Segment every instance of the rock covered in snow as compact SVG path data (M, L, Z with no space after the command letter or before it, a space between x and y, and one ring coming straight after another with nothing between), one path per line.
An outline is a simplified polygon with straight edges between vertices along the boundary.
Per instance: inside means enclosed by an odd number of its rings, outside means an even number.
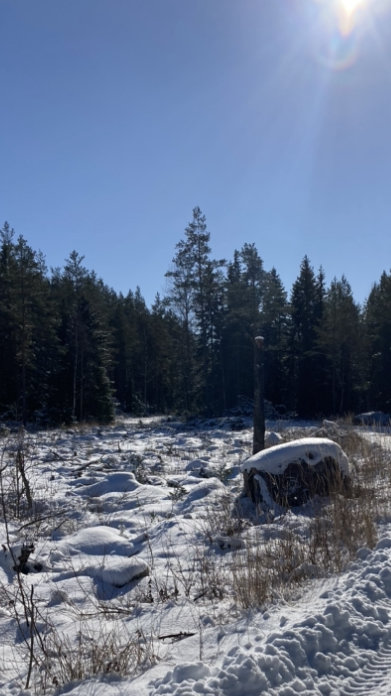
M284 507L291 507L303 504L314 495L328 495L332 490L347 487L350 480L350 466L347 456L338 444L327 438L302 438L288 443L277 445L261 451L245 460L241 467L244 477L246 491L255 502L270 505L274 502Z
M363 413L354 416L353 421L353 425L372 426L390 426L391 420L390 415L385 413L381 411L371 411Z

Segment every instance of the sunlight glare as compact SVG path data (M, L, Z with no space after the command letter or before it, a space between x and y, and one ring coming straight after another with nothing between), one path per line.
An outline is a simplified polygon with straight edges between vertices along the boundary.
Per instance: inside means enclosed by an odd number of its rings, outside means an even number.
M343 9L347 14L352 15L361 5L365 4L365 0L340 0L340 3Z
M339 17L339 27L342 35L347 36L352 32L356 24L358 11L370 2L367 0L338 0L337 5L337 9Z
M318 7L319 30L317 51L318 57L321 62L334 70L345 70L356 63L361 46L370 32L374 33L380 14L386 11L391 6L391 0L312 0Z

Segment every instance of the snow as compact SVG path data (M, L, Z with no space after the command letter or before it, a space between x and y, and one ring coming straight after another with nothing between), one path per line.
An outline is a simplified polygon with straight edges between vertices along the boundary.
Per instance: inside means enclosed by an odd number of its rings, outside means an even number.
M9 517L7 527L0 520L0 692L2 696L29 696L54 693L72 696L204 696L391 696L391 515L378 515L378 537L372 547L362 545L340 571L325 572L314 563L306 566L306 579L284 594L276 584L267 601L244 609L232 590L232 573L251 542L255 547L282 539L305 538L312 513L305 509L276 516L271 524L261 524L250 501L242 497L242 472L257 466L278 474L295 458L306 458L314 465L326 452L337 458L345 474L352 469L340 447L330 439L309 437L273 447L250 458L252 430L233 432L226 421L187 427L172 420L123 418L112 427L59 430L26 435L35 512ZM38 664L26 689L31 634L26 623L8 542L16 556L24 543L34 543L28 574L19 576L27 598L34 597L36 627L51 650L43 660L35 637ZM86 674L63 680L53 634L67 649L74 664L81 650ZM389 446L389 436L365 432L365 437L383 446ZM3 440L3 465L12 460L12 442ZM126 646L131 650L126 668L115 670ZM2 475L11 495L13 481L11 468ZM101 669L87 671L88 663L101 660ZM283 424L270 424L281 433ZM240 518L232 513L238 507Z
M115 530L105 526L97 526L81 530L57 542L55 551L51 553L50 559L56 568L57 572L61 569L68 573L70 569L70 574L85 575L117 587L123 586L135 579L149 574L149 568L146 562L139 559L129 558L136 554L139 549L137 545L131 543Z
M213 694L217 696L261 696L292 696L299 693L303 696L349 694L390 694L391 684L391 535L382 538L372 553L363 549L346 573L329 581L317 582L311 591L309 604L308 598L297 601L296 606L273 607L273 614L249 614L225 627L205 628L204 649L210 659L181 660L180 652L171 658L171 664L163 664L151 671L151 680L144 675L128 684L122 684L120 693L126 696L136 693L140 696L169 694L173 696L186 696L198 694ZM72 696L83 696L85 685L79 685L69 692ZM88 693L100 694L100 684L91 684Z
M108 475L104 481L100 481L83 487L74 491L76 493L82 494L84 496L98 497L112 493L118 492L122 493L136 490L139 485L136 480L134 474L130 473L119 472Z
M340 446L335 442L327 438L322 438L306 437L283 444L275 445L248 458L241 466L242 471L249 471L252 469L257 469L275 475L283 473L289 464L302 460L309 466L315 466L326 457L331 457L338 463L342 473L346 475L350 475L350 468L348 459Z
M106 526L94 526L78 530L73 534L67 535L66 538L56 544L57 548L61 551L67 551L71 554L75 554L79 555L83 553L102 556L115 554L120 555L129 556L135 553L133 545L118 532L110 527Z

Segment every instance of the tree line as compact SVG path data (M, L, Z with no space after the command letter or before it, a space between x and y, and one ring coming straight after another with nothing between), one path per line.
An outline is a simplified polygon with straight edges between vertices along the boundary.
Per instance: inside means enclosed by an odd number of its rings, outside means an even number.
M205 216L197 206L182 238L176 246L171 268L167 271L168 291L148 308L139 288L125 295L117 293L83 265L83 257L73 250L63 268L48 272L44 258L6 223L0 232L0 418L8 420L50 425L93 419L103 423L112 420L116 409L137 415L160 413L219 415L250 404L253 394L253 342L256 335L264 336L265 396L278 410L303 417L339 415L370 409L391 410L391 274L383 273L379 282L375 283L363 308L355 302L347 278L333 279L327 288L322 268L316 273L306 255L288 296L276 269L266 270L254 243L245 243L229 261L213 259Z

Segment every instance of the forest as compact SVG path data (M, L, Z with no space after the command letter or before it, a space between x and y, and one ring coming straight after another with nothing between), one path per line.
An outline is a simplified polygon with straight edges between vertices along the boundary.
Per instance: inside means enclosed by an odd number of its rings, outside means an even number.
M327 287L322 269L315 271L306 255L288 295L275 268L266 270L254 242L233 251L232 260L213 259L205 215L197 206L181 240L176 245L171 267L166 273L168 289L165 297L158 297L148 308L139 288L119 295L83 265L83 257L73 250L62 268L48 271L43 254L34 250L6 222L0 232L0 419L46 426L83 421L109 422L118 411L134 414L173 413L186 417L194 415L216 416L249 408L253 395L253 366L254 336L264 336L264 367L265 397L280 414L308 418L345 415L367 409L391 410L391 274L384 271L362 307L355 301L347 278L334 278Z

